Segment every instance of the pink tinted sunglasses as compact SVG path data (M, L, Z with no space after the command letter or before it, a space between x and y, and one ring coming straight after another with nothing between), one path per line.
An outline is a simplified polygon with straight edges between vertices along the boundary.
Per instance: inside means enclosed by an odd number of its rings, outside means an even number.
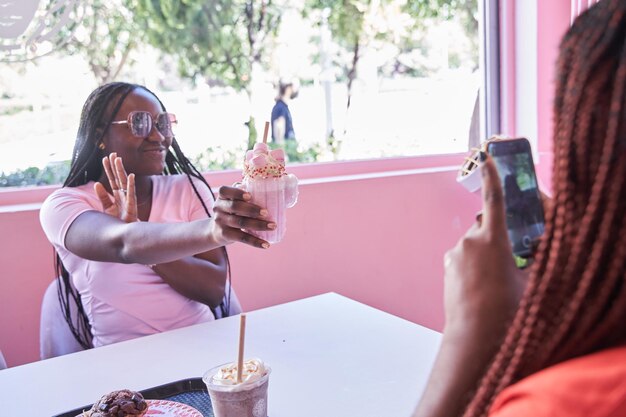
M146 138L149 136L153 126L155 126L158 132L166 138L171 138L174 136L173 129L173 125L178 123L175 115L171 113L160 113L153 117L151 113L146 111L132 111L128 116L127 120L119 121L114 121L110 124L127 124L133 136L140 138Z

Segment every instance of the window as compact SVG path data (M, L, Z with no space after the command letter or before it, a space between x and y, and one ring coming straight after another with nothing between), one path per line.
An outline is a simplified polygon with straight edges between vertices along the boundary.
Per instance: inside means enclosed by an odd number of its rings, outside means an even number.
M238 0L225 3L202 0L166 2L174 7L168 9L157 0L44 0L22 0L23 7L40 4L28 29L47 21L43 16L66 14L72 19L47 44L39 57L27 32L11 40L28 52L17 60L15 51L0 50L0 85L0 186L59 183L68 169L82 104L93 87L112 80L125 80L143 84L154 90L179 120L177 138L184 152L203 169L239 168L245 149L262 135L264 121L269 120L280 83L294 82L299 96L288 102L296 139L285 144L292 163L464 152L482 137L478 129L492 133L497 125L498 102L487 100L482 109L496 118L480 122L478 101L479 91L496 98L498 91L485 84L479 51L483 46L487 62L497 67L497 30L484 31L486 38L478 35L482 15L497 20L497 0L388 0L375 1L286 0L269 3L263 0ZM487 72L489 82L497 79L497 71Z

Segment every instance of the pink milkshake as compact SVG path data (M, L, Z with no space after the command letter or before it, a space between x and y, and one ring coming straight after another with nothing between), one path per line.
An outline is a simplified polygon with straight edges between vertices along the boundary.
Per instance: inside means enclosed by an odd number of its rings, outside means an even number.
M267 209L269 213L269 219L276 223L276 229L268 231L256 231L252 233L272 244L280 242L286 233L286 209L292 207L296 204L298 195L298 180L294 175L285 173L285 152L281 149L270 150L265 143L256 143L253 150L247 151L244 163L243 178L242 182L243 188L252 195L252 202Z

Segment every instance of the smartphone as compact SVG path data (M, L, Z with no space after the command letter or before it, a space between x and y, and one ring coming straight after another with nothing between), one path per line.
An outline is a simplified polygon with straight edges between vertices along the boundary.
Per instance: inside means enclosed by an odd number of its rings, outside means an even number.
M498 140L488 143L487 150L495 162L503 188L505 201L507 228L514 255L524 258L531 256L534 248L544 231L544 217L543 206L537 180L529 141L523 137L514 139Z

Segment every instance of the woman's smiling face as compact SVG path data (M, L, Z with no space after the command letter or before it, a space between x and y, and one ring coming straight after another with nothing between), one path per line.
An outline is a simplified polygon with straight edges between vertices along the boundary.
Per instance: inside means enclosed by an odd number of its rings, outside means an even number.
M138 176L145 175L158 175L163 173L165 166L165 157L172 142L173 138L163 136L157 129L154 122L147 137L141 138L133 135L129 125L125 124L113 124L108 127L107 133L103 139L106 155L115 152L122 158L125 169L129 173L134 173ZM113 119L115 121L126 121L130 113L134 111L146 111L155 119L158 114L164 111L156 97L144 89L138 88L129 94L124 100L119 110Z

